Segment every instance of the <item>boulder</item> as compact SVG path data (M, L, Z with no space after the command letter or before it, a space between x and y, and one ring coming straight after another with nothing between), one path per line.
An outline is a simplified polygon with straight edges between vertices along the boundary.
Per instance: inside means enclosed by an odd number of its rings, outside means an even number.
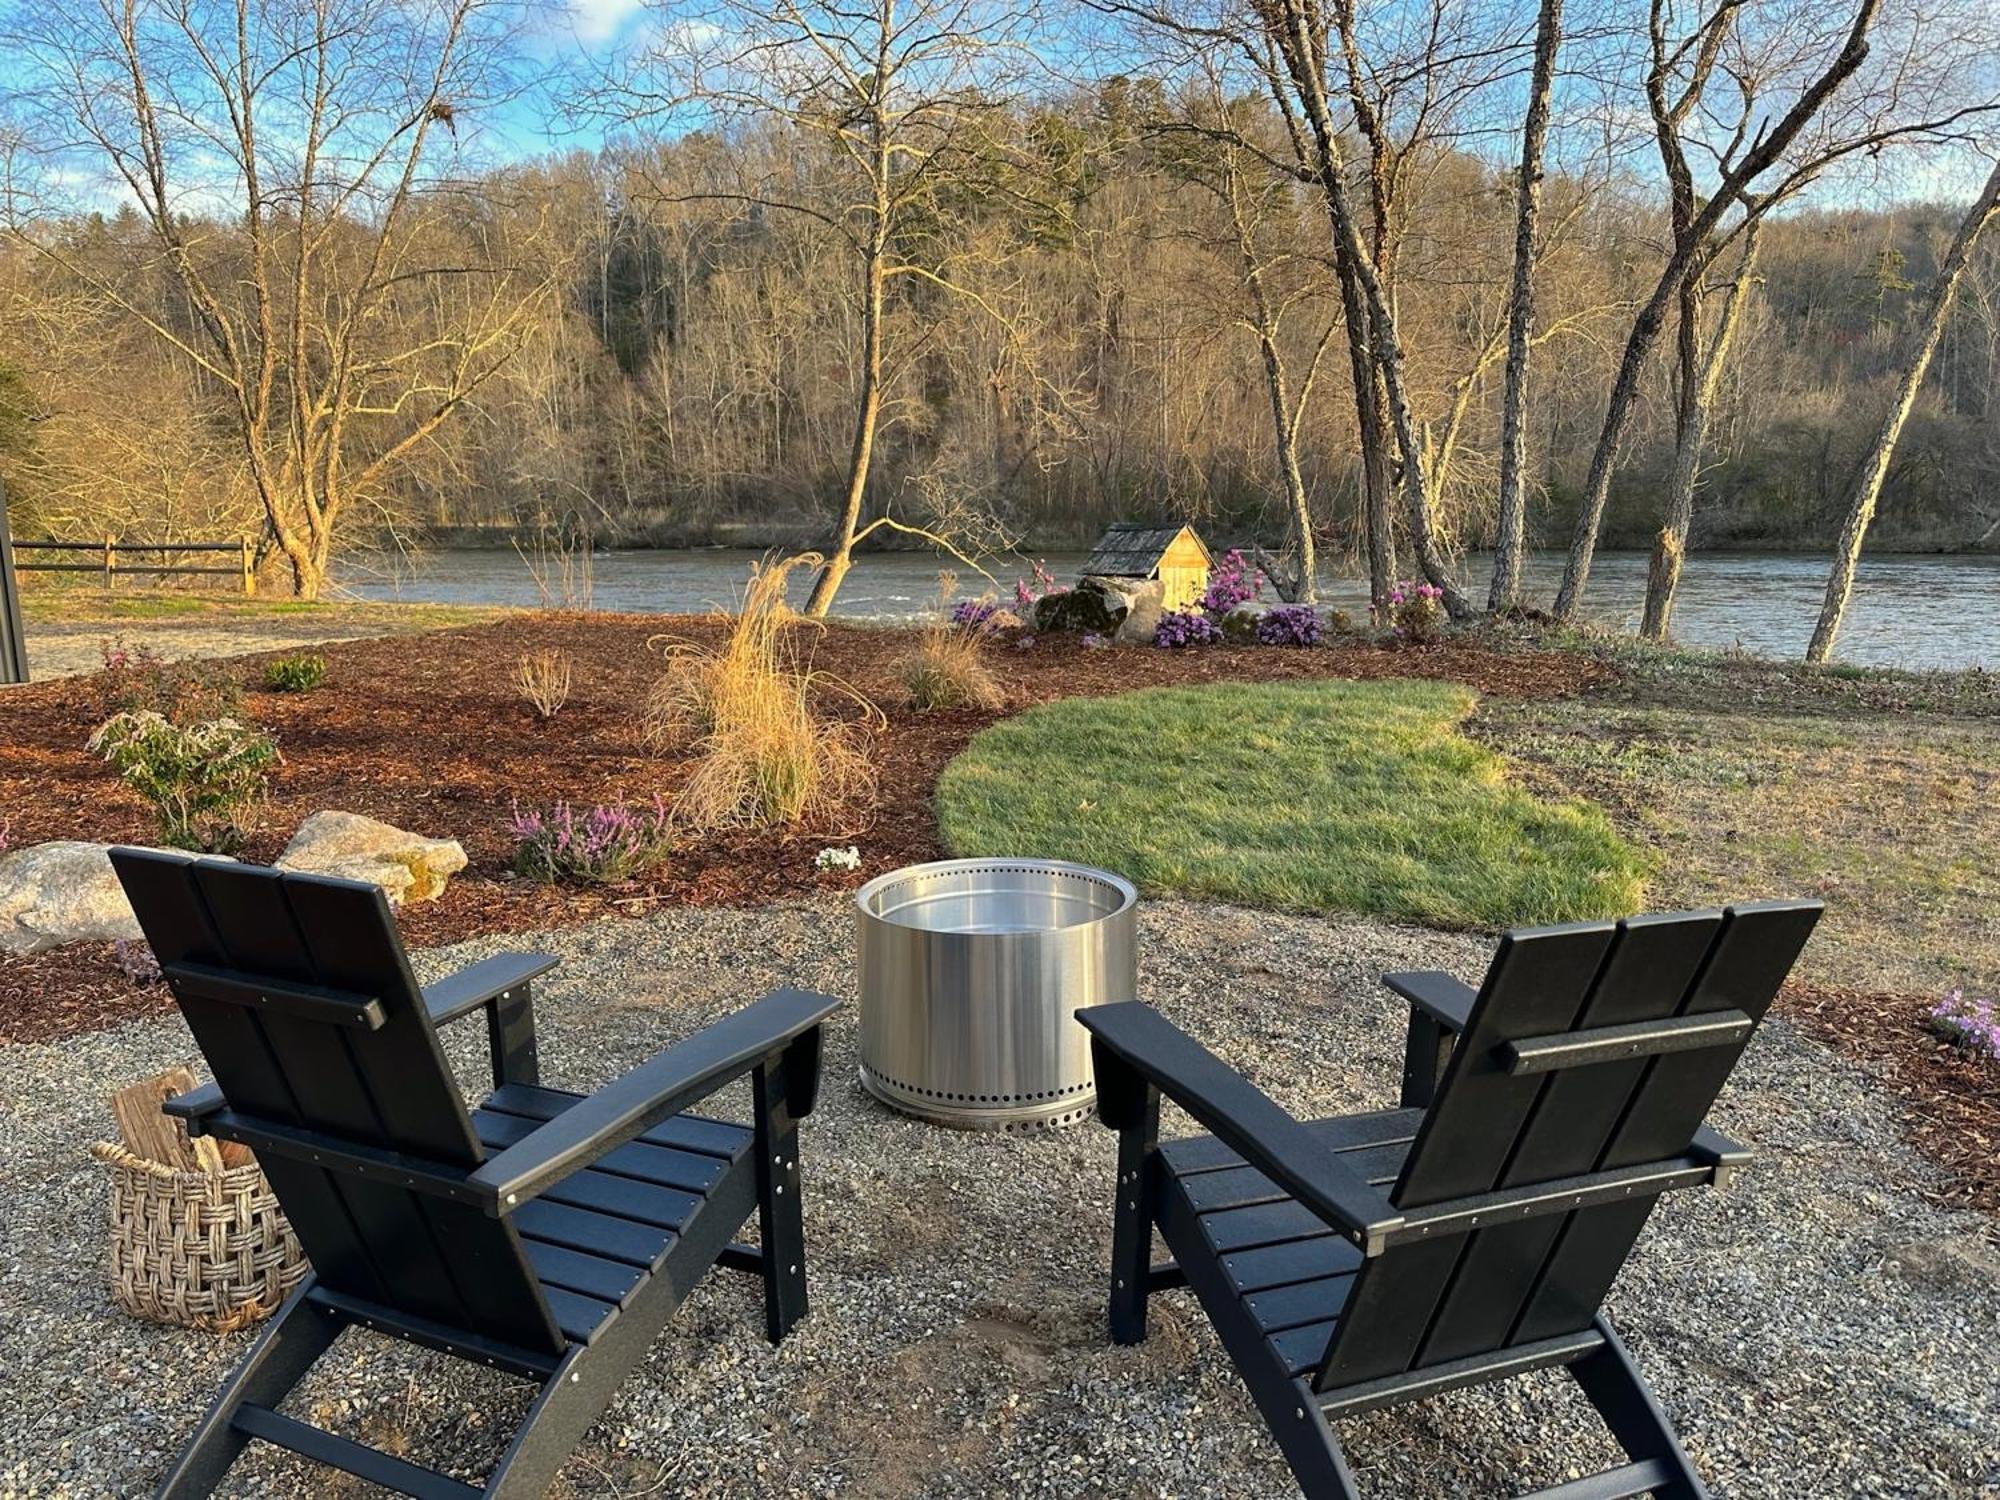
M1130 601L1129 611L1113 637L1118 644L1152 645L1163 609L1164 585L1160 580L1138 581L1127 596Z
M143 934L108 857L109 844L66 840L32 845L0 856L0 951L32 954L74 942L136 940Z
M1249 600L1237 605L1225 614L1220 623L1225 639L1237 643L1254 643L1257 639L1258 626L1271 606L1256 600Z
M1122 588L1102 579L1086 577L1074 589L1061 593L1045 595L1036 602L1032 624L1040 632L1068 631L1088 631L1113 636L1131 611L1131 599Z
M442 893L450 876L464 869L468 860L458 841L428 838L361 815L338 811L322 811L309 816L299 827L276 863L280 868L321 874L379 885L392 903L429 901Z

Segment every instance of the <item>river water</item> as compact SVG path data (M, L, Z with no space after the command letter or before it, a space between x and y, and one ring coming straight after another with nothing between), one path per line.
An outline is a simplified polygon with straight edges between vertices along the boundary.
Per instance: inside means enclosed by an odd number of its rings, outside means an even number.
M1844 662L1911 669L2000 669L2000 556L1886 555L1864 559L1836 655ZM1674 623L1676 638L1686 645L1743 649L1761 655L1797 660L1802 654L1822 599L1827 563L1823 557L1791 554L1695 553L1686 562ZM720 550L606 550L593 558L591 601L598 609L643 612L698 612L733 603L757 552ZM367 599L534 606L542 594L523 559L511 550L439 551L389 571L360 558L342 567L337 579L349 592ZM859 558L836 599L836 616L906 621L924 614L936 596L938 561L925 553L883 553ZM1585 612L1599 623L1634 631L1643 597L1647 558L1638 552L1603 552L1593 568ZM1321 600L1365 616L1366 580L1329 572L1321 576ZM1534 556L1526 570L1530 602L1546 605L1561 573L1559 553ZM1042 558L1058 579L1072 581L1084 554L1055 552ZM1490 559L1476 554L1464 559L1462 572L1482 595ZM1010 561L992 568L1005 593L1027 564ZM962 571L961 594L983 592L987 581Z

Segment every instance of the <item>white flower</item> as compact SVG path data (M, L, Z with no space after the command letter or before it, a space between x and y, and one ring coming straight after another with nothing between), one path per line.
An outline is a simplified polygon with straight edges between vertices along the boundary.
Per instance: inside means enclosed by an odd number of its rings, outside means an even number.
M831 847L823 848L815 857L814 866L817 871L824 872L836 870L851 871L860 868L861 856L857 847L849 846L845 848Z

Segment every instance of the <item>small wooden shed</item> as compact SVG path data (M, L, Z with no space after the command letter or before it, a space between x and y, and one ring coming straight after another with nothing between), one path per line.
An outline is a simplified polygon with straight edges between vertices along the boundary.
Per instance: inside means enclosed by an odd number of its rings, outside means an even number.
M1190 525L1159 527L1136 522L1115 522L1096 543L1081 570L1082 576L1129 582L1157 579L1162 583L1162 608L1170 612L1195 606L1207 589L1212 559L1205 545Z

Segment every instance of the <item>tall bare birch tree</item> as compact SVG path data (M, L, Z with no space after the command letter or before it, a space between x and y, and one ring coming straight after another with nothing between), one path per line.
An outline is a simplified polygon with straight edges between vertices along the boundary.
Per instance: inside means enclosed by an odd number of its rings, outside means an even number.
M802 215L832 234L846 251L858 313L853 361L854 417L844 487L806 613L827 613L863 541L884 529L917 537L975 566L981 520L958 499L912 523L881 506L870 516L870 481L893 373L889 331L892 288L915 281L933 293L969 302L1004 325L1018 317L944 248L944 221L996 184L1006 152L1005 115L1010 88L1029 62L1024 42L1035 15L1017 0L731 0L687 5L657 4L658 35L615 98L640 124L671 129L691 121L770 122L793 135L835 185L818 203L788 191L788 181L746 179L689 195L738 202L748 211Z
M1807 662L1822 663L1831 655L1849 602L1856 568L1900 436L1917 399L1941 339L1955 297L1983 230L2000 214L2000 159L1996 159L1985 186L1962 222L1936 273L1920 319L1913 329L1899 380L1888 410L1868 452L1857 469L1849 491L1848 508L1836 546L1822 607L1806 653Z
M107 190L137 206L154 258L118 277L69 256L57 236L34 235L33 246L122 307L220 391L235 444L298 596L317 598L348 510L369 498L508 362L558 271L542 254L514 258L466 229L473 220L443 176L459 128L502 92L509 14L490 0L52 0L23 11L16 43L55 161L95 163ZM164 311L147 283L157 275L177 291Z
M1563 23L1563 0L1540 0L1529 94L1522 139L1502 403L1498 508L1488 609L1495 614L1517 603L1526 518L1526 406L1534 320L1534 275L1546 145Z

